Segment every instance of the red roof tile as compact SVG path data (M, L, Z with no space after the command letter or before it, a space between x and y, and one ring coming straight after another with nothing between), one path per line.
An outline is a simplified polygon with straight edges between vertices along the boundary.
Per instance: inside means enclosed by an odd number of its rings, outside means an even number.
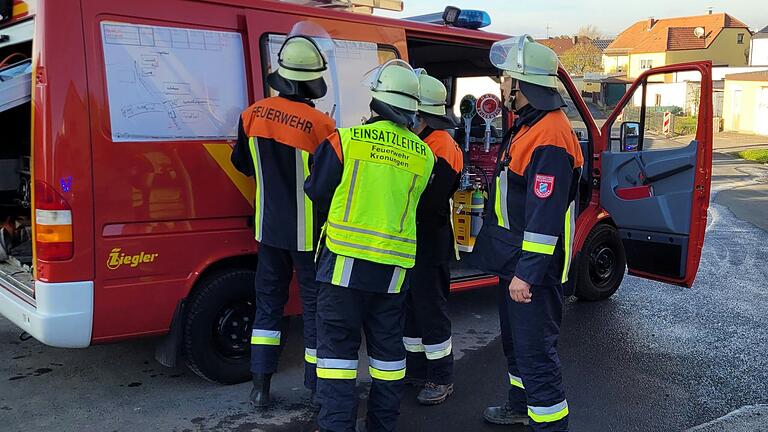
M667 44L667 50L706 49L706 28L702 37L698 37L695 33L696 27L668 27Z
M685 30L669 30L674 29L703 27L705 29L704 44L703 48L709 47L724 28L743 28L748 30L748 26L739 20L725 13L707 15L661 19L657 20L649 19L637 22L622 32L606 50L608 54L623 52L641 53L650 52L663 52L669 49L697 49L685 47L690 46L699 47L701 43L692 40L684 34ZM693 35L692 29L689 35Z
M738 81L756 81L760 82L764 81L768 82L768 71L759 71L757 72L751 72L731 74L725 75L725 80Z
M575 46L574 42L572 38L551 38L538 40L536 41L547 46L553 50L559 56L563 54Z

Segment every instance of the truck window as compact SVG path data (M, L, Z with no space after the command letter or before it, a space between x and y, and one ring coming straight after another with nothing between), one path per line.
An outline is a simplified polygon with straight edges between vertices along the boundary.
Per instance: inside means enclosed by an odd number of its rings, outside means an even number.
M247 92L243 45L241 35L236 32L229 32L115 22L101 22L101 28L109 103L112 142L137 141L219 140L236 138L239 113L247 106Z
M324 76L328 89L326 96L316 101L316 107L335 119L338 127L351 127L365 122L370 115L369 103L370 97L369 93L362 84L363 76L375 67L388 61L399 57L398 53L394 47L384 46L369 42L334 39L332 51L326 54L328 58L328 68ZM262 38L262 57L264 78L273 71L277 64L277 56L281 46L285 39L285 35L269 34ZM265 94L272 96L276 95L275 90L266 87Z
M649 75L643 85L639 86L623 108L618 118L611 126L610 151L633 151L671 149L686 147L695 138L697 131L701 98L701 73L691 71L681 75L680 82L659 82L659 77L663 78L664 74Z

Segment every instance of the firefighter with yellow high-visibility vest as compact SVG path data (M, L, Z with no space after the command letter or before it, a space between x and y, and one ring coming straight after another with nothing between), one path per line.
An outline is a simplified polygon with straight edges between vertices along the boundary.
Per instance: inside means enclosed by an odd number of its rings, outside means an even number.
M358 397L355 391L362 329L366 335L369 371L373 380L368 401L366 428L373 431L393 431L396 425L406 369L406 355L403 339L404 292L408 286L407 270L413 267L416 254L416 211L420 197L430 178L435 160L429 146L408 129L414 122L419 100L419 81L413 69L402 60L392 60L371 72L366 81L372 96L370 106L373 116L365 125L339 129L325 140L314 155L312 172L305 184L305 190L318 208L328 213L317 261L317 279L321 284L318 300L318 352L317 358L318 396L321 408L317 421L321 431L351 431L355 428Z
M231 158L235 167L244 174L255 178L254 222L255 236L259 244L258 262L255 281L256 293L256 308L251 341L251 368L253 383L250 399L255 407L268 407L271 376L276 371L282 337L280 324L289 294L289 287L295 268L302 300L304 323L305 371L304 385L314 394L316 387L316 327L315 323L317 294L313 250L319 236L316 210L304 191L304 182L309 174L309 160L319 143L335 129L335 121L315 108L312 100L322 98L328 89L322 75L327 66L325 56L313 39L303 36L291 36L284 42L278 55L278 68L268 76L267 83L280 94L259 101L246 109L240 119L238 139Z
M478 237L474 251L478 266L499 276L501 280L500 316L503 346L508 365L509 392L505 404L485 409L484 417L488 422L499 424L529 424L534 431L567 431L569 410L564 392L557 347L563 308L563 283L567 282L575 224L578 182L583 164L583 157L578 140L562 108L566 104L557 89L558 58L552 50L527 36L496 42L490 52L490 61L505 74L503 86L507 107L518 115L508 137L504 142L482 229Z

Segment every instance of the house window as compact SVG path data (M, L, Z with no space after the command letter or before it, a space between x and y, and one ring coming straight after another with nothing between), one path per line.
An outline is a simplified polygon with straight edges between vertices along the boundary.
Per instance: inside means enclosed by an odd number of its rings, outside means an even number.
M743 44L744 42L744 33L741 33L737 35L737 43L739 44Z
M653 67L652 64L652 60L641 60L640 65L641 69L650 69Z

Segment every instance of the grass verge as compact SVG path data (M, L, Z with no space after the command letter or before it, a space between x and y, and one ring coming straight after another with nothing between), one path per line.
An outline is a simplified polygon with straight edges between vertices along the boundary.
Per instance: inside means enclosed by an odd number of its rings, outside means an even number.
M768 149L755 149L751 150L747 150L736 153L739 157L747 160L754 161L760 163L768 163Z

